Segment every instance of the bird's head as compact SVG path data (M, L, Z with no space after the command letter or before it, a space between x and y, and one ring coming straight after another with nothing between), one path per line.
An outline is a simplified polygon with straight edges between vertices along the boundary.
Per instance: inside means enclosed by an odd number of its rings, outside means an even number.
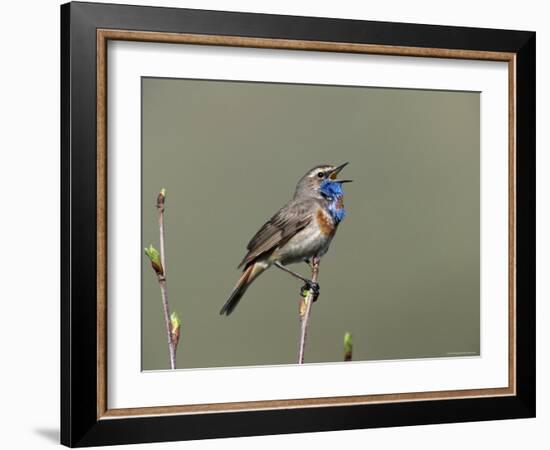
M337 178L338 175L343 168L350 163L347 162L338 166L330 165L326 164L317 166L308 171L299 181L296 187L295 198L305 196L318 196L322 197L326 195L335 188L340 188L341 192L341 184L350 182L353 180L342 180Z

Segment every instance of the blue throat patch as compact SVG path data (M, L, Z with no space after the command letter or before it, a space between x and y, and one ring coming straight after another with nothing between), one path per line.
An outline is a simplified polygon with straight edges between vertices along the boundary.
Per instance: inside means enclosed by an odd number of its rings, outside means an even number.
M331 216L334 220L338 223L342 221L346 215L344 207L343 200L344 193L342 188L342 184L335 180L323 180L320 186L320 191L323 196L329 201L328 209Z

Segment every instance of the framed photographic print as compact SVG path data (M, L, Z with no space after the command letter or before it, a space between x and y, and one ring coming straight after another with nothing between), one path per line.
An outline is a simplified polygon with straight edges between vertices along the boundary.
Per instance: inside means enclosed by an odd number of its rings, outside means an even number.
M535 32L70 2L61 7L62 159L61 442L70 447L531 417L535 414Z

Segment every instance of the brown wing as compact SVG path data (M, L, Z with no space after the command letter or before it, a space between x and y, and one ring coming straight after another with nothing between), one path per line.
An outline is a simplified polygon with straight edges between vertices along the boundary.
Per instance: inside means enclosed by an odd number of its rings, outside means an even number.
M293 203L287 205L277 212L269 221L265 223L249 242L247 246L248 253L241 262L238 267L248 264L261 255L279 246L283 245L298 232L307 226L310 222L313 216L310 202Z

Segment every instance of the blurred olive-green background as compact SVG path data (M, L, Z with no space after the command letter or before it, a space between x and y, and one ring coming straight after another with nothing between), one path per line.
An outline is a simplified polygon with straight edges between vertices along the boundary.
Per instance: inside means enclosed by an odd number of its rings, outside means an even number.
M297 180L315 164L351 162L341 175L355 181L345 186L347 214L320 266L321 296L312 309L305 362L343 361L343 336L346 331L353 333L353 360L371 360L478 355L480 348L480 114L479 93L173 79L142 78L142 245L159 244L155 196L162 187L166 188L167 280L170 305L182 318L182 333L177 355L177 368L189 368L296 363L299 331L297 308L300 282L274 267L255 281L231 317L217 315L240 274L236 267L244 255L246 244L260 226L292 197ZM142 266L142 369L167 369L168 357L159 287L145 255ZM291 267L309 276L306 264Z

